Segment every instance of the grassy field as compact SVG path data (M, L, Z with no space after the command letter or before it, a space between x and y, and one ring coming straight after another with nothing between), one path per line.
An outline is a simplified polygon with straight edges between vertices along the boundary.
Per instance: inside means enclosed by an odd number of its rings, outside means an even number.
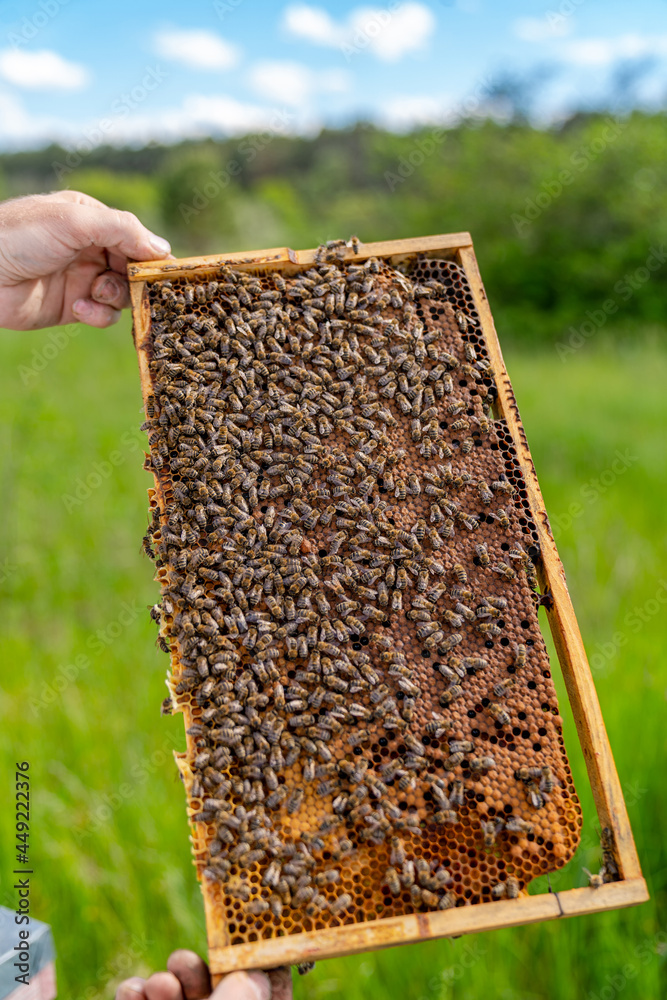
M0 737L3 755L3 803L11 802L13 761L29 760L32 785L33 914L51 923L57 940L60 996L76 1000L110 997L119 978L160 968L174 946L205 947L202 908L189 854L183 795L170 752L182 744L182 720L160 718L167 658L156 649L147 607L157 596L150 563L141 554L149 476L142 471L140 388L127 321L108 333L80 330L0 335L0 458L4 491L0 544L0 645L3 668ZM656 339L623 348L589 344L563 364L554 353L507 352L507 359L589 653L652 900L640 908L322 963L295 987L297 998L438 1000L442 998L508 1000L658 998L667 948L664 764L667 673L664 656L665 542L667 354ZM585 814L583 845L575 860L551 881L558 888L584 884L580 867L598 864L597 823L561 684L567 743ZM16 906L9 874L14 867L13 810L6 806L0 818L2 865L1 903Z

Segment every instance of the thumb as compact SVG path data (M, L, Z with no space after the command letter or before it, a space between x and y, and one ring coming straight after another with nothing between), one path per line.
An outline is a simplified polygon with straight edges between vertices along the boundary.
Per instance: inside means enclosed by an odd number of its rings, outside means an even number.
M168 257L171 249L168 241L152 233L132 213L92 204L59 202L51 204L52 218L60 239L73 251L79 251L92 246L105 249L135 260L150 260Z
M270 1000L272 992L271 986L268 976L262 972L235 972L224 977L215 989L211 995L210 1000Z

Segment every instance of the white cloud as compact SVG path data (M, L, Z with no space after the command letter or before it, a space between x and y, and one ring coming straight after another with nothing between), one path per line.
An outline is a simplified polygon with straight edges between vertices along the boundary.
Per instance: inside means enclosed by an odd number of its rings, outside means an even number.
M238 48L212 31L200 29L164 29L155 35L155 51L161 57L181 63L189 68L209 70L228 70L238 64L239 56Z
M323 46L337 46L340 30L327 11L304 4L292 4L286 10L284 16L284 27L293 35Z
M444 123L451 118L453 103L450 99L443 97L438 98L426 95L417 95L413 96L398 96L385 101L379 110L378 118L381 124L392 131L403 132L419 127Z
M41 116L32 116L25 110L21 102L15 95L0 91L0 120L2 124L2 137L4 144L19 147L23 145L30 145L48 139L62 128L64 123L54 119Z
M296 63L275 61L265 61L256 63L250 70L250 83L255 92L261 96L268 97L272 95L278 100L291 106L300 106L307 102L312 90L311 71L306 67Z
M584 66L605 67L619 60L639 58L662 57L667 56L667 35L642 36L631 33L613 38L601 38L575 39L565 44L561 51L562 56L569 61Z
M208 95L191 95L184 100L181 126L186 128L189 121L202 132L213 130L226 134L238 135L265 130L286 134L292 130L293 115L272 107L266 107L234 99L225 95L214 96ZM163 119L168 119L169 115L163 113Z
M54 89L71 90L80 89L85 86L89 78L87 70L81 65L68 61L52 50L26 51L19 49L5 49L0 52L0 76L13 85L27 89Z
M341 49L348 58L369 51L379 59L390 62L398 60L407 54L422 49L435 29L435 17L425 4L418 2L406 2L393 9L370 7L354 8L345 21L337 22L325 10L306 4L292 4L285 10L283 24L288 33L321 46Z
M0 146L4 148L29 148L55 142L85 155L93 145L101 143L143 145L150 141L175 142L185 138L197 138L209 136L243 136L249 133L267 132L279 135L314 133L322 127L321 120L271 105L240 101L224 94L212 95L194 93L186 96L179 104L165 107L155 111L134 111L128 114L125 105L115 114L109 114L102 118L79 121L30 114L16 96L0 89Z
M554 17L530 18L521 18L515 21L513 25L514 34L522 41L531 42L540 42L563 37L571 33L572 27L571 21L563 15Z
M315 71L301 64L287 61L260 61L251 67L249 77L252 88L260 96L294 107L302 107L308 103L310 99L318 93L333 93L345 91L349 88L349 75L341 70Z
M392 11L374 8L364 8L354 12L352 16L354 29L352 44L354 48L356 38L360 36L362 40L368 39L368 45L377 57L385 61L396 61L409 52L414 52L422 49L435 28L435 19L431 11L423 3L409 2L401 5Z

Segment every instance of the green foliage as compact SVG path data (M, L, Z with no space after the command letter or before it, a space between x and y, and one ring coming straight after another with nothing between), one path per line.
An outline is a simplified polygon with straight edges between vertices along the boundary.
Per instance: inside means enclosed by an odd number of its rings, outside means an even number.
M140 217L147 226L159 227L162 223L162 217L158 203L158 192L151 180L141 174L129 173L118 174L100 167L82 167L73 170L67 177L67 189L82 191L104 203L114 208L131 212Z
M140 552L150 479L141 469L144 438L137 430L142 417L135 357L126 320L116 330L79 332L63 341L61 331L1 335L0 342L0 455L3 492L3 532L0 541L1 661L6 665L0 714L0 746L7 776L15 759L31 761L33 914L53 924L58 954L59 995L94 1000L111 997L119 979L165 967L166 956L177 946L205 950L202 905L190 858L183 792L170 752L184 745L181 718L160 718L166 659L154 646L155 630L147 609L158 596L151 566ZM631 984L613 995L658 998L666 947L667 809L659 760L665 758L664 699L667 686L662 614L653 610L665 562L664 497L667 486L665 463L660 461L666 406L667 355L655 343L643 340L629 349L592 344L563 363L551 352L507 351L510 370L597 683L598 691L652 899L643 907L323 962L295 986L297 999L445 1000L489 996L510 1000L562 1000L601 997L609 981ZM573 863L550 879L555 889L584 884L581 867L599 864L597 821L562 683L555 668L566 742L584 812L583 846ZM6 873L14 868L13 810L0 812L0 864ZM608 481L616 451L629 454L627 468ZM0 902L13 907L16 899L5 880Z
M225 238L235 233L233 188L234 177L221 155L222 151L211 142L196 148L175 151L165 162L158 181L158 196L165 228L175 246L182 248L183 253L193 255L208 252L219 252Z
M342 131L325 131L310 140L267 133L220 141L188 141L172 147L151 146L144 149L95 148L61 182L137 212L172 241L176 254L196 254L281 245L303 247L354 233L366 241L465 230L473 235L490 299L506 339L529 343L586 337L591 323L613 331L632 332L662 319L667 281L667 269L661 259L653 272L645 269L653 248L661 248L667 237L667 184L663 167L667 152L665 115L636 113L615 119L603 114L579 114L551 131L534 129L518 113L509 125L470 120L448 131L428 129L405 135L391 135L363 122ZM54 188L54 164L68 162L65 150L51 149L0 157L9 194Z

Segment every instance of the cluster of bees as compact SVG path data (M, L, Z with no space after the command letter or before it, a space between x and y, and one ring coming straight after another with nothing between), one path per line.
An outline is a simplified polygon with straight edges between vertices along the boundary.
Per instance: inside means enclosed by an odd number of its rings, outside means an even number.
M601 830L602 864L598 872L592 872L584 866L583 871L587 877L590 888L598 888L608 882L616 881L620 879L620 874L615 855L615 848L613 834L611 828L605 827Z
M502 634L509 601L500 591L521 579L536 587L533 563L509 530L515 488L501 470L488 480L467 470L466 457L493 432L494 372L468 336L478 322L462 309L455 312L463 348L455 355L420 318L422 307L446 304L448 291L435 279L414 280L375 259L345 264L338 243L322 248L314 267L288 276L275 272L261 276L223 266L210 282L156 281L151 286L151 394L146 401L147 467L155 473L163 500L143 542L159 568L163 596L152 612L174 668L165 712L190 704L189 748L191 821L209 831L204 875L252 917L282 918L287 910L312 918L351 919L356 905L340 874L363 847L385 845L391 854L380 885L387 896L404 896L413 908L446 909L460 902L449 870L419 848L426 827L456 827L466 803L467 781L490 780L498 764L489 747L462 731L455 708L470 684L492 674L485 651ZM511 674L490 679L482 710L494 732L510 724L511 701L526 670L527 646L517 640L509 650ZM545 763L517 770L514 778L531 810L540 811L560 780ZM479 821L480 842L493 852L499 833L531 835L531 821L507 814ZM465 546L490 582L483 594L455 553ZM517 897L520 881L510 873L491 887L492 899ZM479 529L484 518L510 542L490 553ZM459 391L465 383L474 386L475 405ZM391 752L377 759L370 748L377 744ZM431 656L431 679L424 683L425 660ZM249 871L260 872L259 885L248 880Z

